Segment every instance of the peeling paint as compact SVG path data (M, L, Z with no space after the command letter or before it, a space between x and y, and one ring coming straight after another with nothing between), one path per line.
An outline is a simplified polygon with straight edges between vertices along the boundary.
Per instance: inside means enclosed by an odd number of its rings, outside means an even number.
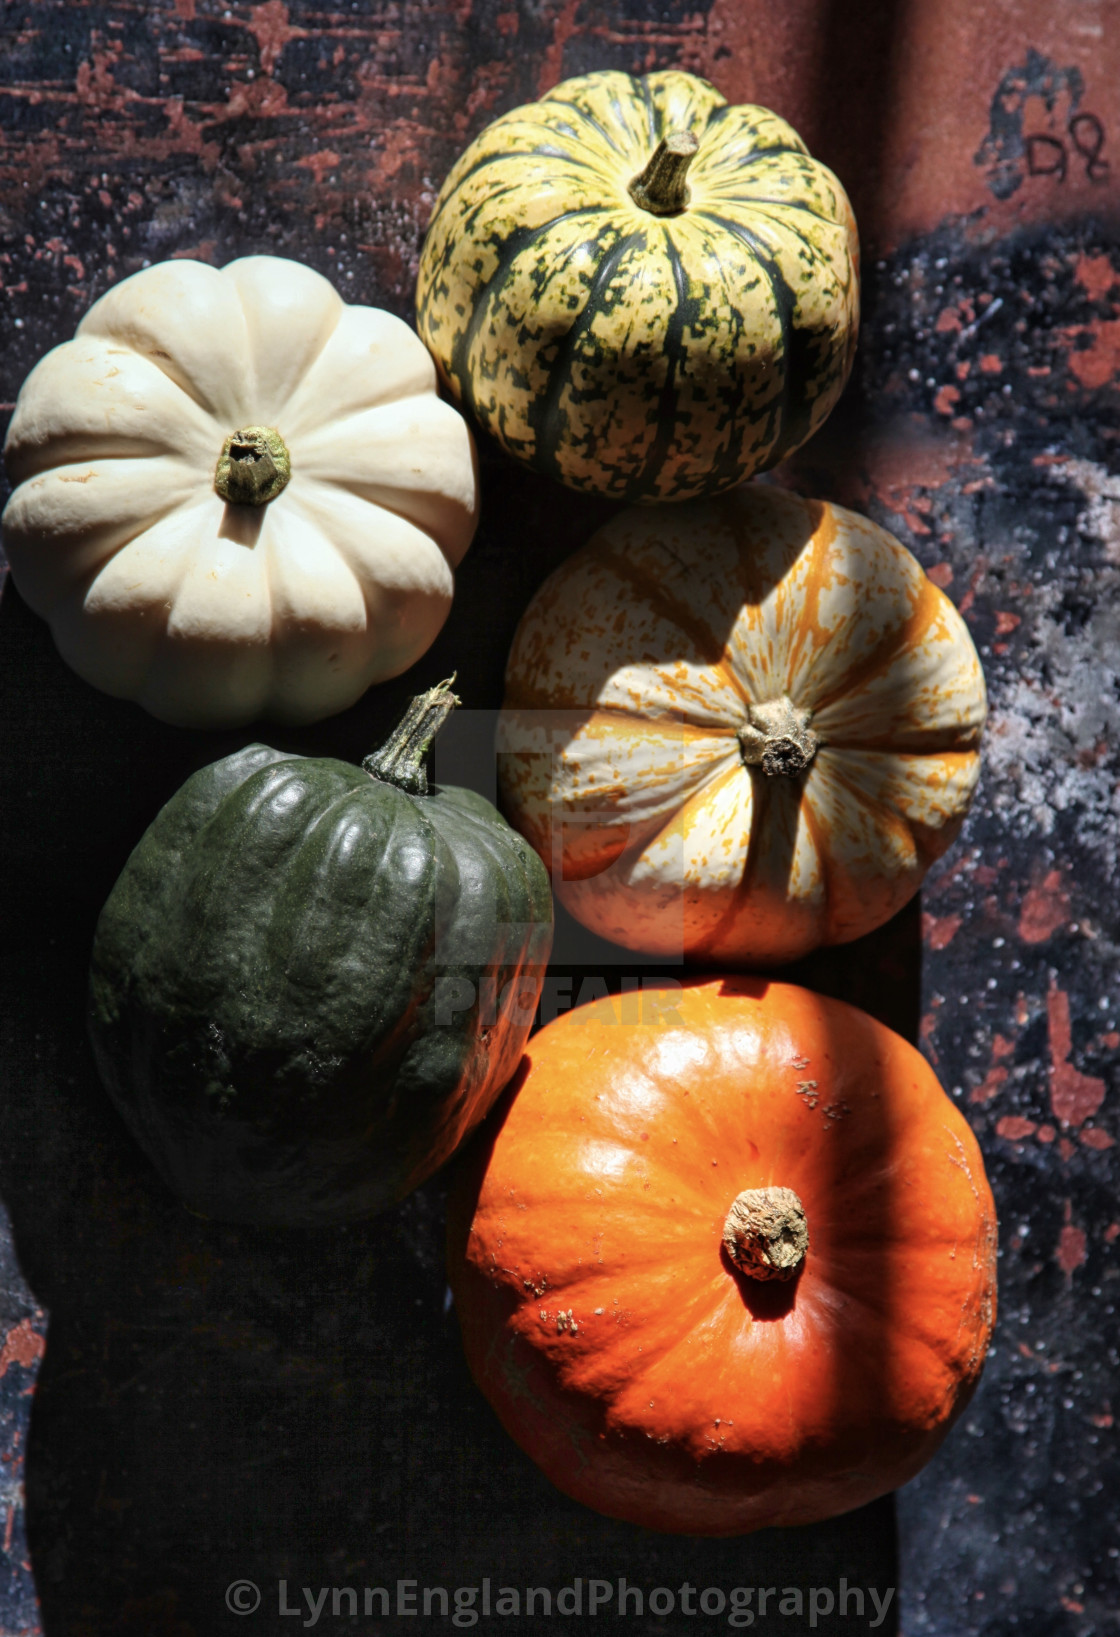
M418 242L449 163L487 119L590 67L695 66L732 95L777 105L853 184L868 248L866 317L856 379L832 422L781 480L868 511L900 536L962 610L983 655L993 705L981 792L959 843L926 884L920 1040L982 1139L1004 1223L1000 1334L980 1392L937 1462L900 1496L908 1634L999 1637L1011 1616L1102 1629L1120 1604L1107 1497L1120 1491L1116 1453L1097 1435L1112 1427L1117 1369L1117 1054L1120 1049L1120 681L1120 340L1116 195L1068 145L1070 116L1092 112L1117 142L1120 78L1095 5L979 8L965 0L912 9L892 57L876 7L847 61L867 79L891 61L889 113L836 70L842 35L809 6L718 0L686 9L444 0L330 9L301 0L229 6L206 0L101 6L45 0L14 7L0 71L0 309L8 320L3 400L105 287L149 260L188 253L216 262L262 249L308 260L349 295L408 315ZM449 1336L370 1309L395 1255L434 1315L443 1299L438 1193L418 1195L393 1222L308 1258L164 1215L120 1152L70 1139L69 1170L103 1257L102 1286L67 1290L71 1313L41 1364L60 1434L42 1419L38 1500L46 1586L61 1600L78 1572L97 1568L93 1541L144 1541L143 1491L118 1450L104 1477L88 1470L98 1421L187 1462L212 1438L231 1493L299 1481L339 1543L374 1539L374 1518L402 1520L377 1538L381 1562L443 1515L447 1497L406 1466L397 1425L454 1464L440 1393L455 1403ZM494 628L591 526L587 514L531 493L486 454L487 514L442 653L499 684L502 654L477 658L469 638ZM30 1392L45 1321L29 1298L6 1315L0 1402L7 1566L32 1630L33 1595L19 1494ZM136 1596L107 1618L123 1630L174 1630L192 1619L172 1592ZM369 1496L334 1493L331 1460L345 1476L357 1429L378 1426ZM1067 143L1068 176L1029 174L1030 137ZM192 1552L229 1499L192 1494ZM139 1326L132 1287L112 1275L142 1266L153 1331ZM181 1424L200 1382L214 1388L197 1435ZM464 1388L461 1441L494 1450L477 1431ZM978 165L998 92L1006 120ZM848 973L877 1003L883 971ZM58 680L45 650L31 650L50 689ZM65 1431L65 1403L85 1405L83 1423ZM33 1150L64 1140L45 1122ZM484 1478L455 1468L464 1496ZM157 1256L189 1241L196 1259ZM910 985L914 951L894 959Z
M1054 1115L1064 1125L1081 1124L1098 1112L1105 1098L1106 1088L1103 1078L1083 1074L1069 1061L1072 1049L1069 996L1062 990L1052 985L1047 998L1051 1064L1050 1073L1050 1101Z
M979 792L957 847L931 871L923 891L921 1046L978 1131L1001 1217L1001 1311L994 1357L957 1443L898 1497L903 1560L923 1589L904 1598L904 1628L918 1637L1001 1632L1007 1612L1028 1623L1062 1585L1098 1624L1120 1602L1120 1579L1090 1497L1120 1485L1115 1450L1085 1441L1086 1406L1103 1401L1116 1377L1119 1280L1111 1234L1118 1187L1116 1097L1120 1076L1120 443L1116 378L1102 369L1120 313L1117 248L1110 234L1092 223L975 246L967 232L952 226L875 263L848 422L839 413L783 480L860 507L896 532L956 601L982 653L991 704ZM999 1502L1000 1541L977 1534L968 1492ZM1061 1349L1065 1398L1036 1384Z

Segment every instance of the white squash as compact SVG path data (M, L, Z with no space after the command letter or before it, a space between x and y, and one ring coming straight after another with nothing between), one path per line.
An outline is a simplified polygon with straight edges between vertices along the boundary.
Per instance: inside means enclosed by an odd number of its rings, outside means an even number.
M759 965L789 961L820 945L848 942L882 923L906 902L960 829L977 777L986 701L981 664L959 613L896 539L860 515L761 485L748 485L718 500L624 512L609 522L544 584L520 623L509 660L499 738L499 770L505 811L549 866L558 899L579 922L628 948L684 959Z
M19 395L3 456L16 488L3 515L4 544L16 585L32 608L48 620L62 655L85 680L172 723L200 727L237 726L261 715L308 723L349 706L373 683L404 671L430 646L450 610L454 569L470 543L478 519L477 465L463 417L437 397L435 369L424 346L403 321L380 309L346 305L324 277L290 260L257 255L221 269L185 259L158 264L119 283L93 305L71 339L40 360Z

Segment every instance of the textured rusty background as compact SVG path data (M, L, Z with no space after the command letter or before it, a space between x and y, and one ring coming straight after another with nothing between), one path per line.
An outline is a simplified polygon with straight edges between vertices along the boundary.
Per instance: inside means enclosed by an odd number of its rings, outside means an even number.
M996 1347L977 1399L934 1464L898 1497L898 1563L891 1502L818 1528L727 1543L669 1541L606 1522L557 1497L504 1437L468 1382L444 1301L438 1185L372 1225L309 1240L193 1222L164 1195L101 1099L80 1027L86 956L96 912L131 845L186 772L232 747L233 739L168 731L73 679L9 584L0 599L0 996L0 1190L10 1218L0 1281L0 1633L148 1637L299 1629L276 1615L274 1586L496 1580L560 1585L580 1573L665 1585L899 1585L906 1637L1089 1637L1118 1629L1117 1093L1120 578L1117 370L1120 359L1120 9L1115 0L896 0L835 1L455 0L225 6L204 0L137 5L28 0L0 7L0 290L5 408L28 370L109 283L152 259L268 251L300 257L334 278L345 296L407 313L418 245L434 191L456 152L488 119L576 71L681 65L785 114L846 183L864 231L866 318L856 378L829 425L781 480L864 509L899 534L964 611L985 660L993 706L981 795L962 841L930 880L918 906L857 952L811 963L803 974L914 1031L983 1142L1002 1219L1002 1310ZM420 668L304 739L321 751L361 756L412 688L457 668L468 705L494 707L512 626L535 586L604 514L484 455L485 517L445 633ZM223 1588L240 1575L261 1582L266 1606L244 1622L225 1613ZM699 1622L678 1614L642 1629L691 1632ZM833 1616L819 1630L867 1630Z

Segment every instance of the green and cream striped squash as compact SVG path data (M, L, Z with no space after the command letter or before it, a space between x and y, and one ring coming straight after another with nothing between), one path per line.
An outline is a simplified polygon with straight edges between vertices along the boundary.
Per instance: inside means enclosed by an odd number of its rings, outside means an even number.
M844 189L783 120L759 106L732 106L707 82L677 70L635 77L610 70L567 80L538 102L499 117L462 154L439 195L421 256L417 298L417 326L452 393L509 454L576 489L627 501L675 501L717 493L778 462L816 432L836 402L850 371L858 325L858 246L854 221Z

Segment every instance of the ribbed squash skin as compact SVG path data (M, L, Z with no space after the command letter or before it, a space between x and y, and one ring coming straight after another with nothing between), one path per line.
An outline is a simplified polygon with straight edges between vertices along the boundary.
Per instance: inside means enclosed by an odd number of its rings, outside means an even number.
M479 514L473 442L462 418L438 397L433 361L405 323L382 309L344 304L326 277L280 256L248 256L219 268L176 257L113 283L83 318L75 335L43 357L23 384L4 445L4 464L15 489L2 516L4 548L22 596L49 624L62 657L89 683L179 726L229 729L258 718L308 724L350 706L373 684L402 673L429 648L450 611L456 567L470 544ZM216 470L227 435L259 425L273 429L291 458L291 482L263 506L228 503L216 490Z
M514 110L485 129L456 163L439 196L421 256L416 323L454 394L507 452L574 488L628 501L678 500L718 492L781 460L819 428L840 395L851 366L858 325L858 248L852 212L842 187L785 122L760 106L733 107L707 82L675 70L637 77L611 70L567 80L535 104ZM700 145L688 171L689 205L678 215L659 216L635 204L627 190L663 136L693 132Z
M541 586L519 624L509 658L498 740L503 809L552 870L554 890L568 912L597 933L633 949L714 965L768 966L859 937L887 921L916 893L927 870L959 834L977 782L987 697L979 657L959 612L893 535L857 513L768 486L747 484L731 495L673 508L633 508L612 518ZM740 738L753 708L784 698L808 714L820 744L809 766L792 777L772 777L745 763Z
M661 1531L719 1536L815 1521L858 1507L911 1478L936 1449L977 1385L996 1313L996 1217L976 1138L915 1048L857 1009L790 985L725 976L575 1008L534 1035L517 1085L464 1159L449 1198L449 1273L469 1368L509 1433L559 1488L596 1511ZM797 1280L777 1286L740 1275L721 1247L725 1217L738 1191L778 1185L795 1190L808 1220L809 1248Z
M164 808L130 857L99 919L91 967L90 1030L99 1071L122 1115L169 1185L197 1212L217 1218L285 1223L341 1221L370 1214L398 1200L438 1167L486 1112L519 1063L551 946L551 901L546 874L533 853L483 798L457 788L415 798L345 762L292 757L256 744L194 774ZM511 980L516 987L504 1010L499 1001Z

